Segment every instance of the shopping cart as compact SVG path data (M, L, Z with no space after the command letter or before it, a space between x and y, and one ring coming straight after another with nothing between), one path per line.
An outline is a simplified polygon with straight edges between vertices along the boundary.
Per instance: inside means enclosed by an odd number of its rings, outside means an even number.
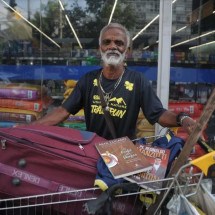
M163 197L154 213L155 214L157 214L160 209L162 205L165 201L171 190L175 190L173 191L183 195L183 197L187 198L191 196L194 196L198 191L204 177L205 176L213 177L214 179L214 174L213 170L208 174L210 167L214 167L215 163L215 151L213 151L209 153L194 160L192 160L188 163L182 166L178 171L171 182L165 185L168 188L164 194ZM202 171L198 174L192 174L192 166L195 166L197 167ZM189 189L189 188L190 185L194 185L196 187ZM190 170L190 172L185 172L186 168Z
M182 190L192 186L193 193L189 193L189 195L194 195L198 190L202 180L207 173L210 166L215 164L215 151L214 151L196 159L181 167L177 174L173 177L155 181L145 182L139 184L125 183L128 185L135 185L129 190L123 191L123 189L119 189L120 185L116 186L116 190L120 193L115 192L111 199L112 207L113 209L112 214L144 214L144 212L147 208L147 205L153 203L149 201L148 197L152 194L156 197L160 191L166 191L163 199L157 209L158 212L173 189L178 189ZM12 198L0 199L0 215L49 215L62 214L69 215L78 214L76 215L93 213L90 208L94 202L98 203L98 199L104 194L98 187L92 187L94 188L76 190L63 192L50 193L38 195ZM163 183L163 187L159 189L149 190L141 188L148 183L156 183L160 181ZM193 174L192 171L188 172L184 170L194 165L198 167L202 170L202 172Z

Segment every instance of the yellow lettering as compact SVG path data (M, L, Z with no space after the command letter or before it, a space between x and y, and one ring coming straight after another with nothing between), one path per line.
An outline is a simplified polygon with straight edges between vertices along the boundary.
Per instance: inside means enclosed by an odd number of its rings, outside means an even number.
M167 154L162 154L162 160L166 160L167 158Z
M140 178L151 181L156 180L157 180L160 178L158 177L157 176L147 172L143 172L138 174Z
M154 151L147 150L147 147L146 148L146 149L145 149L141 147L139 147L139 151L143 154L149 157L154 157L152 158L159 157L163 160L166 160L167 158L167 154L162 153L158 152L154 152Z
M100 99L99 95L94 95L93 98L95 100L100 100Z
M91 105L91 113L99 114L103 114L103 111L101 106L93 105Z
M122 118L126 112L126 110L122 111L124 110L119 110L112 108L110 108L110 113L112 116L116 116L117 117Z
M116 117L123 118L124 114L125 116L126 110L118 110L114 108L110 108L109 111L110 111L110 115ZM92 105L91 106L91 113L98 114L104 114L103 111L102 107L103 106L94 104Z

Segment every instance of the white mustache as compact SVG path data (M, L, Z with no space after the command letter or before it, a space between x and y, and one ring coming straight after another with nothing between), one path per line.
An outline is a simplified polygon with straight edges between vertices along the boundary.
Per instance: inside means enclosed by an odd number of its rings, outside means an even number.
M121 53L117 50L107 50L107 51L103 53L108 54L116 54L121 55Z
M112 65L117 65L123 62L123 61L125 57L125 52L123 53L121 53L117 50L108 50L104 52L101 51L101 56L105 64ZM112 55L114 56L111 56Z

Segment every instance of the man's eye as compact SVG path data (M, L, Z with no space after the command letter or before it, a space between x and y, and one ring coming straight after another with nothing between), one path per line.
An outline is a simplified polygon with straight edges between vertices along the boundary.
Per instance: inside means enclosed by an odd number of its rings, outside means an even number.
M124 42L120 40L115 40L117 41L114 41L117 46L123 46L124 44Z
M103 40L102 43L104 45L109 45L111 42L111 40L110 40L106 39L108 40Z
M124 46L124 42L120 40L114 40L113 43L114 41L115 45L121 47L119 46ZM112 41L113 40L106 39L102 41L102 44L105 45L110 45Z

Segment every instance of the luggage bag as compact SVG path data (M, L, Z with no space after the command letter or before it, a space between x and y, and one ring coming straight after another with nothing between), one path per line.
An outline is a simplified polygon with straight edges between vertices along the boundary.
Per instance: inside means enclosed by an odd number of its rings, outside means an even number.
M96 163L99 155L94 145L97 142L103 141L105 140L94 133L85 131L81 131L73 129L54 126L28 125L30 126L24 126L12 128L0 128L0 135L1 146L0 151L0 198L26 196L57 192L62 192L79 189L83 189L92 187L95 179L96 171ZM71 214L76 214L73 210L79 214L81 209L78 206L70 210ZM62 207L57 209L64 214L64 210L69 210ZM82 195L80 192L78 195Z

